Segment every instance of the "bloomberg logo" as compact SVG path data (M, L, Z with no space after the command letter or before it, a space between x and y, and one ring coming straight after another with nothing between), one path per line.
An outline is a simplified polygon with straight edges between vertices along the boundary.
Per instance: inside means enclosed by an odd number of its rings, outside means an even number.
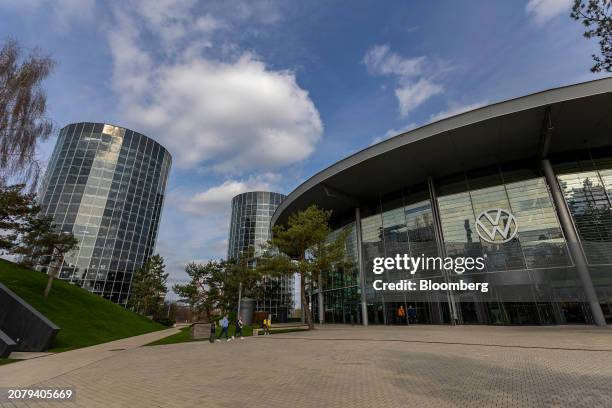
M497 208L498 209L489 209L482 212L476 219L476 229L479 236L485 241L491 243L504 243L513 239L516 235L518 231L518 224L513 214L506 210ZM499 235L501 241L495 239Z

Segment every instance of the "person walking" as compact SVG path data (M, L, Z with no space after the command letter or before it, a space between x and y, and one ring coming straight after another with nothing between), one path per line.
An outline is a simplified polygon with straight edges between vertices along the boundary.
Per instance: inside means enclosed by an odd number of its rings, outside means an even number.
M214 343L215 342L216 332L216 325L214 321L212 321L210 327L210 332L209 341L210 343Z
M398 321L402 324L408 324L408 322L406 319L406 310L405 310L403 305L400 305L400 306L397 311L397 313Z
M411 304L408 308L407 313L408 311L408 320L410 324L414 324L417 322L416 313L416 308L415 310Z
M233 338L236 337L240 336L240 339L244 339L243 334L243 322L241 316L238 316L238 318L235 325L235 333L233 337L232 335Z
M220 337L221 339L225 334L226 341L230 341L232 339L229 338L228 331L229 322L228 317L226 314L220 322L221 326L221 331L216 341L220 341Z
M263 322L264 335L270 335L271 318L265 318Z

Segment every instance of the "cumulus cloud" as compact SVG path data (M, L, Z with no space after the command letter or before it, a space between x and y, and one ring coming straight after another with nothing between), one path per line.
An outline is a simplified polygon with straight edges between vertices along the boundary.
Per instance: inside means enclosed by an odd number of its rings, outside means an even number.
M225 58L208 55L202 51L215 43L215 34L229 26L227 22L210 14L198 15L192 11L193 1L166 0L148 9L142 1L131 2L132 8L115 9L115 28L109 32L109 43L114 62L113 85L118 95L126 121L154 137L170 150L178 166L182 168L206 167L221 172L239 173L251 170L269 171L301 161L312 153L323 132L323 126L318 112L307 91L298 85L294 72L287 70L272 70L252 52L238 51ZM141 40L144 35L156 37L160 50L144 47ZM215 49L231 48L231 44L222 43ZM251 16L254 11L247 8L242 14Z
M195 0L161 0L154 3L143 0L128 0L112 7L107 35L113 66L112 86L117 96L121 123L148 134L169 149L173 156L173 169L156 249L165 257L171 277L182 279L184 266L188 261L225 257L232 197L243 192L254 190L278 191L281 178L277 173L279 169L299 162L311 154L322 136L323 126L318 112L307 91L299 86L295 73L289 69L271 68L253 49L242 49L240 41L245 32L251 35L282 19L277 1L250 2L235 0L205 3Z
M532 17L537 24L543 24L555 17L561 14L566 14L569 16L572 0L529 0L525 8L526 13Z
M462 105L454 105L447 109L431 115L429 119L429 123L444 119L445 118L455 116L472 110L477 109L488 104L489 103L488 99L470 104Z
M400 116L407 116L431 97L443 93L443 87L434 80L433 76L436 72L437 68L429 66L429 72L426 73L424 68L428 61L425 56L421 56L410 58L403 57L396 53L391 51L389 45L375 45L367 51L362 61L370 73L376 75L381 75L394 76L398 82L395 91L395 95L398 101Z

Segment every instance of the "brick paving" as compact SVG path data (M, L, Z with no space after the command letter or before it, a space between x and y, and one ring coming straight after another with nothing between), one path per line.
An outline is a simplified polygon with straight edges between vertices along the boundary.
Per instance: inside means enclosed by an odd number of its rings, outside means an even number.
M39 383L43 387L76 387L77 403L21 403L2 406L167 407L400 407L612 407L612 330L583 327L450 327L442 326L368 327L324 326L321 330L263 336L213 344L201 342L128 349ZM28 361L44 365L46 357ZM2 367L0 376L6 375L10 365Z

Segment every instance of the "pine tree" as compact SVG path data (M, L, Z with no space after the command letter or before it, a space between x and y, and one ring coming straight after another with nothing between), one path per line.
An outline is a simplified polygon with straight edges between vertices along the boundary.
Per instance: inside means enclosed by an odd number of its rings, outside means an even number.
M306 292L306 285L309 284L312 290L316 281L320 285L321 272L331 267L335 262L342 262L345 256L345 244L347 233L342 233L336 240L328 241L331 230L328 223L332 212L323 210L314 205L304 210L290 216L286 226L278 225L274 227L272 240L270 242L272 250L258 261L258 267L262 273L271 274L290 274L299 273L301 280L300 285L302 308L307 325L312 329L314 324Z
M0 184L0 254L5 253L13 253L19 242L19 238L25 229L29 218L35 216L40 210L35 202L35 194L27 194L23 192L25 185L23 184L8 186L4 186Z
M48 280L44 293L44 297L47 298L51 290L53 281L57 275L64 261L65 254L78 248L78 241L71 232L65 232L58 229L51 217L41 217L37 215L30 215L27 219L26 225L23 228L23 235L19 244L14 250L14 252L23 256L23 262L30 265L49 265Z
M187 265L185 270L191 280L186 284L177 284L173 286L173 291L182 298L180 299L189 304L193 313L197 315L198 319L204 316L209 320L215 310L223 305L223 287L226 276L226 262L212 260L205 263L198 263L192 262Z
M140 268L134 273L131 286L130 305L139 313L145 315L151 315L157 312L162 305L167 291L166 283L169 274L165 272L165 266L163 258L159 255L154 255Z

